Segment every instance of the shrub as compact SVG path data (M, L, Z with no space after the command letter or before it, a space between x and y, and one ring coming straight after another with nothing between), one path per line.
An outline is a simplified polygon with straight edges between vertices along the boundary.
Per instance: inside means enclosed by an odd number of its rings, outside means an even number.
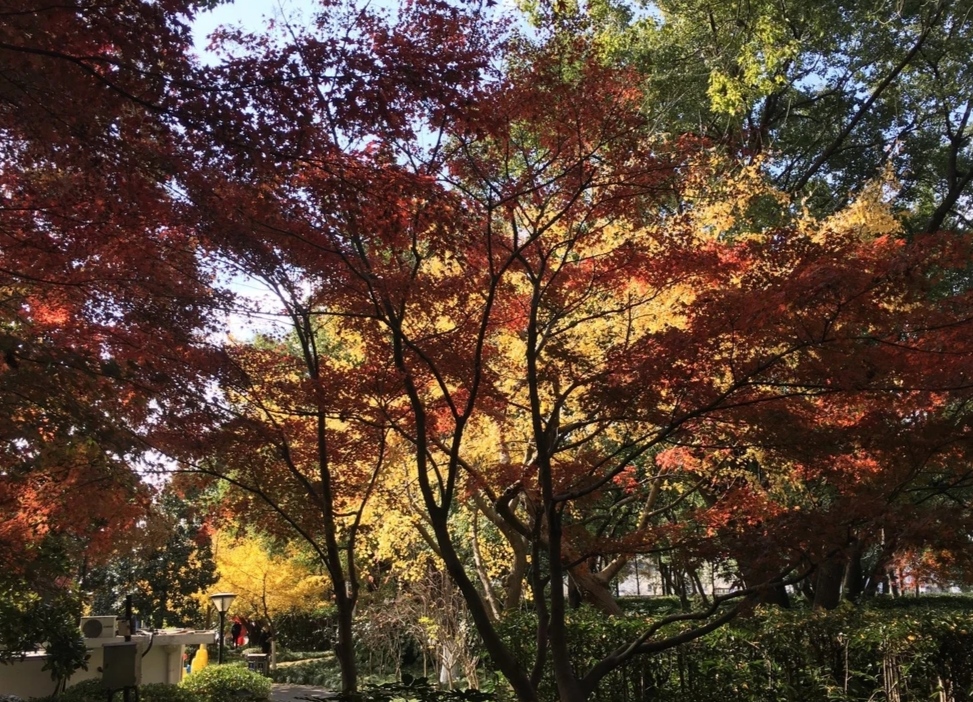
M328 651L333 649L336 638L336 611L334 607L323 607L313 610L291 610L277 615L274 619L274 635L279 646L293 650Z
M328 654L327 656L310 660L305 660L284 666L279 665L275 670L271 671L271 677L274 682L317 686L334 689L339 689L341 685L340 671L333 654Z
M182 688L195 696L198 702L243 702L269 699L271 690L271 680L257 673L235 665L213 665L191 674L180 683Z
M179 685L168 684L164 683L152 683L139 686L138 702L197 702L195 695L187 689ZM119 700L120 696L116 694L115 701ZM104 700L104 693L100 699Z
M77 669L87 670L88 655L77 622L81 612L81 600L77 591L55 588L43 596L34 590L31 584L8 573L0 573L0 594L0 621L3 625L0 629L0 664L20 657L22 653L42 648L47 655L43 668L61 687Z
M32 700L32 702L106 702L106 692L101 683L101 679L92 679L81 682L74 686L68 688L57 696ZM175 685L160 683L143 684L138 687L138 702L195 702L195 697L187 690ZM122 699L121 692L116 692L113 699L117 702Z
M205 702L203 695L194 691L187 686L161 683L150 683L138 686L138 702ZM83 681L52 697L35 698L30 702L106 702L106 693L99 678ZM268 699L270 686L269 680L266 684L267 694L251 697L249 688L244 694L235 694L233 699ZM16 698L0 696L0 702L17 702ZM123 699L121 692L116 692L112 700L119 702ZM204 698L207 700L224 698ZM207 671L214 668L206 668Z
M865 702L888 699L915 702L938 699L955 701L973 699L973 626L969 617L973 602L968 598L905 599L858 607L846 603L831 612L798 609L758 608L754 613L680 647L649 656L637 657L604 678L592 698L593 702L648 699L658 702L724 702L731 699L741 702ZM584 608L570 613L568 639L572 658L582 671L621 642L631 640L645 625L644 615L608 618ZM501 631L522 661L534 660L533 621L529 614L515 613L501 621ZM557 699L549 665L538 696L542 700Z
M402 681L382 684L365 686L360 692L340 695L334 698L339 702L397 702L401 700L412 702L492 702L497 699L491 694L474 689L462 690L442 690L430 684L426 678L413 678L405 674Z
M285 663L315 659L333 658L334 654L330 651L301 651L285 650L278 647L276 655L276 659L277 663Z
M32 702L51 702L55 701L60 702L104 702L105 698L105 691L101 684L101 679L92 679L83 681L64 690L55 696L40 698L35 698Z

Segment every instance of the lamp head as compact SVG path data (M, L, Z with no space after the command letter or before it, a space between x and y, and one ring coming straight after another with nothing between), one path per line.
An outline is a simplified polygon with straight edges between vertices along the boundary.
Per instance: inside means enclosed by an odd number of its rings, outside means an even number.
M210 598L216 610L221 613L225 613L229 608L236 595L235 593L223 592L225 593L216 593L211 595Z

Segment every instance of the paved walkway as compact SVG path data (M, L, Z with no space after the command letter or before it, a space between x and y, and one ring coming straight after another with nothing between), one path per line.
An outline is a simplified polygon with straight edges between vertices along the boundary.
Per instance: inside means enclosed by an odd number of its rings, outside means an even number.
M271 698L272 702L298 702L309 699L325 699L334 697L336 693L321 687L315 686L284 683L276 683L272 685Z

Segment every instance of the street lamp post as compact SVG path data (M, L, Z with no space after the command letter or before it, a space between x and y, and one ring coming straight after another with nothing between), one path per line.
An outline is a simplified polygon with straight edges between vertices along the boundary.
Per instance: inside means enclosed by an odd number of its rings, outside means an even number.
M224 654L224 637L225 615L237 594L225 592L226 593L216 593L210 596L211 601L219 614L220 621L219 634L219 646L218 663L222 665Z

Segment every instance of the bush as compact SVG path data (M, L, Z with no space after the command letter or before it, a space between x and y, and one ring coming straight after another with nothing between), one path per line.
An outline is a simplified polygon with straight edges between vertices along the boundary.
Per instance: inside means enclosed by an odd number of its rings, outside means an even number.
M799 609L758 608L754 613L680 647L649 656L637 657L604 678L591 700L595 701L633 700L713 702L863 702L892 699L908 702L973 699L973 625L970 621L973 600L955 597L905 600L858 607L846 604L830 612ZM646 624L644 615L608 618L584 607L569 614L568 646L579 670L584 670L619 644L631 640ZM502 633L522 661L534 660L533 619L529 614L520 613L506 616L501 624ZM538 697L542 700L557 700L549 664Z
M330 651L298 651L286 650L278 648L276 655L276 659L277 663L284 663L317 659L331 658L335 655Z
M305 660L284 666L279 665L275 670L271 671L271 677L274 682L318 686L333 689L340 689L341 685L340 671L333 653L326 656L310 660Z
M279 646L293 650L320 651L329 651L333 649L336 638L337 621L335 607L323 607L312 610L291 610L278 615L274 619L274 635Z
M397 702L401 700L412 702L492 702L497 699L491 694L474 689L462 690L442 690L430 684L426 678L415 678L405 675L402 681L366 686L360 692L340 695L334 698L339 702Z
M92 679L83 681L64 690L55 696L40 698L34 698L33 702L70 702L104 702L106 695L100 679Z
M152 683L139 686L138 702L197 702L196 696L187 689L179 685L168 684L164 683ZM119 700L119 696L116 694L115 701ZM104 698L104 694L102 694L102 701Z
M161 683L151 683L138 686L138 702L204 702L230 699L253 700L269 700L270 682L258 675L263 684L256 692L252 686L232 687L233 683L208 683L210 687L222 689L224 684L232 697L211 697L209 691L204 693L193 689L188 685L176 685ZM83 681L52 697L34 698L30 702L106 702L106 693L99 678ZM0 696L0 702L18 702L16 698ZM116 692L112 700L119 702L123 699L121 692ZM215 677L227 676L236 679L234 674L216 673ZM214 666L205 668L204 671L213 671L219 668ZM201 675L202 671L189 677L194 678ZM233 667L221 666L228 671ZM208 673L213 678L215 673ZM242 673L250 673L244 669Z
M99 677L83 681L66 689L53 697L33 698L30 702L106 702L106 692ZM192 695L174 685L156 683L139 686L139 702L195 702ZM113 699L118 702L122 699L121 692L116 692ZM0 695L0 702L5 702L4 696Z
M194 695L199 702L238 702L264 700L269 700L271 689L271 680L257 673L235 665L213 665L204 668L184 678L180 685L186 691Z
M101 679L93 679L84 681L68 688L57 696L33 700L32 702L105 702L106 692L101 683ZM195 702L196 698L188 691L176 685L160 683L143 684L138 687L138 702ZM113 698L116 702L122 699L122 693L116 692Z
M71 590L54 589L51 593L42 595L34 591L31 584L14 576L0 572L0 664L19 658L21 654L42 648L47 655L43 670L49 672L52 680L62 686L77 669L87 670L87 661L89 657L77 624L81 611L81 602L78 592Z

